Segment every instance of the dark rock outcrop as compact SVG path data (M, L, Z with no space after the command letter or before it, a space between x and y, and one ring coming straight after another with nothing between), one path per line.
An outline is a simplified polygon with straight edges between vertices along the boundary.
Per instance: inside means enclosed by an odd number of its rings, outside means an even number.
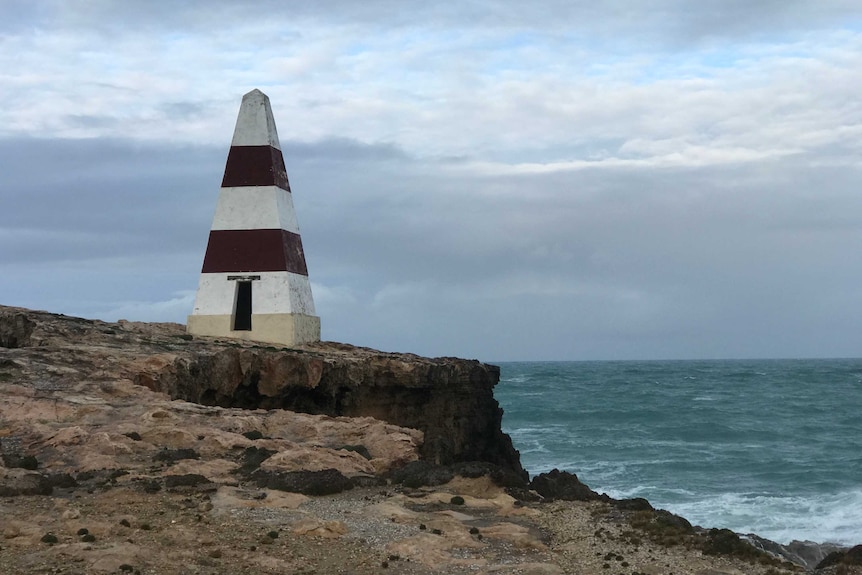
M830 553L816 565L816 570L825 569L837 565L858 566L862 565L862 545L857 545L847 550L835 551Z
M759 536L755 534L747 534L742 537L751 545L776 557L804 567L809 570L821 567L824 562L828 565L828 558L838 556L842 559L846 548L839 545L828 543L818 543L810 541L792 541L788 544L781 544Z
M603 499L600 495L579 480L575 474L555 469L547 473L543 473L534 477L530 484L530 488L546 499L554 499L574 501L586 501Z
M259 487L317 496L339 493L354 488L354 481L334 469L326 469L318 471L272 472L257 470L250 476Z
M654 511L653 507L645 498L630 498L628 499L614 500L613 503L618 509L625 511Z
M416 488L426 486L433 486L445 484L453 479L455 474L448 466L440 466L428 463L427 461L415 461L395 470L389 474L389 478L392 482L404 485L411 488Z
M0 322L0 347L13 348L24 347L30 345L30 336L35 328L35 324L29 317L28 310L13 308L4 308L2 319Z
M425 437L419 452L423 460L439 465L476 460L491 463L528 478L508 435L501 431L502 410L492 395L499 378L499 368L472 360L453 358L425 358L410 354L389 353L326 341L294 348L280 348L243 341L188 336L180 324L126 322L110 323L0 306L0 347L37 349L42 359L71 368L91 378L109 366L113 377L123 377L173 398L219 407L279 409L318 415L375 418L391 424L421 430ZM44 381L44 394L75 383L71 378L58 377L56 381ZM0 369L0 375L12 377L26 357L16 353L12 365Z
M425 433L422 457L439 465L460 461L481 460L516 469L520 468L519 457L500 428L502 412L493 396L493 389L499 378L498 367L454 358L424 358L408 354L393 354L333 343L318 343L296 350L215 345L212 349L195 350L190 357L181 357L155 374L140 374L139 382L152 388L189 401L222 407L277 408L307 413L349 417L368 416L401 426L419 429Z
M522 474L514 472L510 469L486 462L476 461L455 463L448 465L437 465L420 459L388 472L386 477L389 481L412 488L429 487L446 484L457 476L467 478L488 477L495 485L509 489L527 492L529 485Z
M26 473L16 474L6 473L0 475L0 497L9 497L21 495L50 495L53 491L53 487L48 477L38 473Z
M728 529L724 529L712 528L706 534L706 539L701 551L706 555L732 555L741 556L754 555L757 551L756 549L741 538L734 532Z

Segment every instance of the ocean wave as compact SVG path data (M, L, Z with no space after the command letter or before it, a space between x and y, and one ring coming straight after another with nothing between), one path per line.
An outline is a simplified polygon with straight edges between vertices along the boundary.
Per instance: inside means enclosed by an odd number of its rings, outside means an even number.
M690 500L668 497L663 500L650 500L655 506L662 507L685 517L693 523L706 527L717 527L728 528L739 533L753 533L785 545L793 540L805 540L851 546L862 543L862 488L838 493L806 496L779 496L766 494L726 493L715 496Z
M636 486L636 487L625 489L610 489L605 491L611 498L618 499L643 498L648 500L652 503L656 498L657 492L660 491L666 496L671 495L678 498L685 499L693 497L698 494L690 490L682 488L668 489L661 489L649 486Z
M726 527L784 542L795 539L862 544L862 511L862 482L860 478L862 435L858 414L862 408L862 394L858 394L862 359L848 360L779 360L509 364L502 367L505 378L523 378L525 382L502 385L495 392L504 411L503 426L522 455L522 464L532 475L557 468L575 473L590 487L615 497L642 497L705 526Z

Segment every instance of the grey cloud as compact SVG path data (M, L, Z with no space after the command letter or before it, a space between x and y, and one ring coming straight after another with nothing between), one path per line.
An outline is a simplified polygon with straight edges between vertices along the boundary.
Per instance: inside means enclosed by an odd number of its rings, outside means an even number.
M70 140L15 139L0 141L0 202L5 208L0 215L0 228L6 238L6 249L0 255L2 262L50 262L114 257L189 249L193 242L201 243L200 235L208 228L223 167L225 151L216 149L135 144L116 140Z
M35 22L49 19L53 9L44 2L31 2L27 0L4 0L0 5L2 9L3 17L0 21L0 32L16 32L22 29L31 28ZM2 36L0 36L0 41L2 41Z
M104 129L114 128L122 124L120 119L114 117L104 116L73 114L75 115L67 115L62 118L64 122L73 127Z
M461 181L422 177L409 171L389 180L363 178L350 194L339 194L341 210L331 210L331 197L320 180L305 188L301 216L313 276L329 286L349 278L358 295L348 320L336 317L337 329L354 333L361 322L369 344L401 349L433 343L435 353L452 353L462 348L484 357L638 357L728 357L822 353L852 353L849 316L859 317L858 308L846 308L862 273L847 264L850 246L862 239L861 201L854 190L858 176L853 170L815 170L776 161L773 165L699 170L634 170L569 174L568 178L537 176L519 178L516 183L472 178ZM786 189L762 188L759 171L768 167L796 183ZM495 197L492 191L501 184L518 186L523 195ZM327 183L334 189L349 188L350 172ZM845 326L844 331L816 332L823 322ZM377 203L364 201L362 190L373 189ZM487 193L458 196L460 188ZM815 182L825 182L814 196L810 191ZM813 213L818 226L809 225Z
M823 26L858 25L859 7L843 2L666 2L642 3L424 3L407 12L400 2L245 3L107 2L54 4L54 15L23 12L5 26L64 26L64 37L105 35L138 34L123 53L135 62L105 75L98 66L78 74L118 82L142 73L149 83L165 78L166 87L141 86L117 100L89 92L67 94L77 76L45 96L37 86L32 107L11 100L7 121L17 129L56 133L58 117L89 103L88 114L74 113L64 121L83 128L113 123L112 114L136 119L133 137L154 139L149 143L103 138L85 140L9 139L0 141L0 266L0 301L86 315L171 313L183 321L181 292L194 290L221 178L236 102L212 101L213 94L257 81L272 95L312 281L319 287L324 337L388 349L506 359L858 355L858 247L862 242L855 47L851 41L804 61L766 58L693 83L677 68L672 79L641 84L617 70L604 80L582 75L579 62L541 52L548 46L625 52L626 63L639 67L633 43L655 50L727 39L755 39ZM274 57L280 34L291 34L291 49L320 51L326 58L303 58L301 80L288 67L249 69L233 51L204 76L189 75L193 94L172 79L224 44L203 42L197 33L223 29L241 45L247 35ZM446 32L413 60L372 53L357 72L348 44L394 26ZM534 27L542 34L531 62L551 61L534 76L504 70L484 84L484 40L505 44ZM156 31L172 35L181 54L168 69L144 70ZM479 62L464 75L434 83L454 65L473 56L446 44L453 37L468 38ZM430 63L416 78L432 86L415 90L390 78ZM193 147L164 142L210 138L224 121L224 141ZM346 45L320 45L338 27ZM378 49L392 52L402 37L392 34ZM510 27L514 34L486 34L482 29ZM128 128L85 132L131 135Z
M167 117L181 120L185 120L204 117L211 111L211 104L206 102L175 101L162 104L158 107Z
M853 264L862 236L862 200L858 199L859 171L851 167L813 167L797 159L696 169L608 169L501 177L447 171L447 163L411 158L394 146L328 140L312 143L286 142L285 154L312 281L328 294L317 302L326 338L396 350L473 356L488 360L526 358L727 357L852 354L853 334L862 316L855 299L862 272ZM154 314L181 313L182 301L174 293L194 290L228 145L196 148L111 141L6 140L0 143L0 229L4 239L0 301L86 315L146 312L150 300Z
M199 147L105 139L63 140L19 138L0 140L0 203L5 207L0 213L0 232L5 239L5 249L0 254L0 260L5 264L16 262L51 262L179 252L202 252L218 192L229 142L221 146ZM314 170L338 170L337 163L348 162L361 166L365 162L406 161L406 154L391 144L369 145L345 139L334 139L315 143L284 142L283 147L289 164L310 163Z
M312 161L317 160L329 162L336 161L358 161L369 160L373 161L394 160L409 160L408 154L397 145L390 143L367 143L347 138L334 137L312 142L300 142L288 140L280 142L285 157L300 161Z
M41 3L13 2L5 28L15 30L30 27L36 22L87 28L109 35L132 30L192 30L200 32L222 29L244 23L284 21L304 21L349 26L364 26L372 29L425 27L464 28L500 27L525 30L539 29L590 36L607 45L618 42L622 35L627 41L654 42L670 46L719 38L755 38L770 37L788 31L838 25L859 25L862 7L850 0L765 0L757 2L742 0L712 0L694 3L687 0L665 0L635 3L627 0L613 0L604 2L551 0L529 3L506 0L476 0L469 2L413 3L407 10L400 0L289 2L266 0L239 4L228 0L213 0L179 3L162 0L136 0L119 3L106 1L71 4L55 0Z

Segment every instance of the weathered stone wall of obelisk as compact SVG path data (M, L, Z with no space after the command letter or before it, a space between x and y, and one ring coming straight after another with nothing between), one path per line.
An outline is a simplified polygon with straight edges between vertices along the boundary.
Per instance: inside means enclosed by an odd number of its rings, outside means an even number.
M188 319L188 333L293 345L320 340L320 322L315 311L305 258L283 157L268 97L257 89L244 96L239 113L209 238L193 312ZM251 329L234 329L240 282L251 283Z

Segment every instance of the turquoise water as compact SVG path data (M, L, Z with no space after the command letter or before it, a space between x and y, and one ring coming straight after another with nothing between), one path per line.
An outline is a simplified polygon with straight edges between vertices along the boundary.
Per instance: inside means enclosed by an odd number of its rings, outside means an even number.
M557 468L573 472L593 489L617 497L646 497L654 506L669 509L704 527L725 527L741 533L754 533L785 544L794 539L849 544L862 543L862 359L836 360L749 360L721 361L525 362L501 363L501 382L494 393L504 410L503 426L521 453L523 465L532 475Z

